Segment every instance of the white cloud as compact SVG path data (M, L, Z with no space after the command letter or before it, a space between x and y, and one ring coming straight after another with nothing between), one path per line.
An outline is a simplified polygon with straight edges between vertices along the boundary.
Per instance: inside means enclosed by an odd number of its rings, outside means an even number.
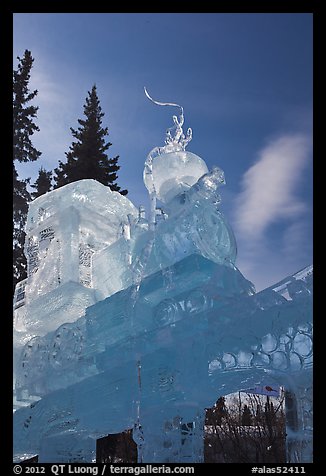
M39 60L32 71L30 88L39 90L34 102L39 108L36 121L41 131L35 134L32 141L38 146L45 156L49 156L53 159L63 158L68 136L69 130L66 126L66 117L69 112L69 102L67 99L67 93L64 83L57 82L52 79L43 60Z
M284 135L271 142L259 153L257 162L247 170L243 177L242 184L242 190L234 200L235 207L233 215L233 222L239 250L237 265L243 274L255 284L257 290L261 290L310 263L305 261L311 257L311 237L308 213L311 211L301 197L300 186L304 177L303 173L309 162L309 141L305 135ZM272 234L268 232L270 225L281 222L282 228Z
M37 89L38 91L37 99L40 104L52 105L54 104L63 103L64 99L62 92L59 87L50 77L46 72L41 70L40 66L34 68L32 72L30 84L31 89Z
M242 190L236 199L235 224L238 233L257 240L261 238L268 226L281 219L288 218L294 218L304 212L306 207L299 197L297 190L304 169L308 162L308 139L302 135L285 135L273 141L260 152L258 161L245 172L242 182Z

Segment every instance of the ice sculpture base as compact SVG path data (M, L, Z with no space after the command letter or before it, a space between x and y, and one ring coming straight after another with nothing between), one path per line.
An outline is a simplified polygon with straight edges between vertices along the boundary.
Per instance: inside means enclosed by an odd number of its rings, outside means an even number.
M58 449L53 446L51 458L59 451L63 462L60 439L65 434L75 445L65 462L75 461L85 447L84 458L92 458L88 437L94 439L135 427L138 415L144 438L138 449L143 462L201 462L200 427L200 411L213 405L219 396L261 384L267 378L294 393L297 399L297 413L291 435L292 446L289 450L289 462L296 458L307 461L312 459L309 432L312 427L311 396L307 390L312 386L312 286L311 273L289 277L273 287L256 294L252 293L252 286L237 269L217 264L198 255L191 255L172 266L143 279L139 286L133 286L89 307L85 316L70 324L69 333L61 333L63 354L56 353L52 361L45 360L41 383L32 373L25 383L25 390L30 391L42 383L43 398L30 407L17 410L14 416L15 454L32 453L47 455L46 441L58 442ZM40 357L57 333L48 333L35 355ZM188 431L185 444L181 441L187 428L198 432ZM57 390L47 391L50 385L57 385ZM178 449L178 455L173 454L174 444ZM189 444L193 451L189 455Z

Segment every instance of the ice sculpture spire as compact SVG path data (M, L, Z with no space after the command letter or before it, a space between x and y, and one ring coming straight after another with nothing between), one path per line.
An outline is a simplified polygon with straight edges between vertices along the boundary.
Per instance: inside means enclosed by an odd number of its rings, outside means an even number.
M167 129L166 133L165 146L159 149L159 153L166 153L176 151L184 151L186 147L192 138L192 129L188 127L186 135L183 132L182 127L184 123L184 118L183 107L178 104L170 102L162 102L154 100L149 94L145 86L144 91L147 98L152 102L157 105L162 106L172 106L180 108L180 113L179 117L173 115L174 126ZM173 136L172 133L173 129L175 131Z
M174 126L167 129L165 141L165 146L153 148L148 155L145 162L144 175L144 181L149 191L150 199L150 206L151 210L150 217L150 227L153 231L155 227L156 219L156 207L157 193L155 185L155 181L153 175L153 161L156 157L164 154L175 153L186 150L185 149L192 138L192 128L187 128L186 136L183 132L184 116L183 107L178 104L170 102L162 102L154 100L149 94L145 86L144 91L147 98L156 105L178 107L180 111L179 116L173 115Z

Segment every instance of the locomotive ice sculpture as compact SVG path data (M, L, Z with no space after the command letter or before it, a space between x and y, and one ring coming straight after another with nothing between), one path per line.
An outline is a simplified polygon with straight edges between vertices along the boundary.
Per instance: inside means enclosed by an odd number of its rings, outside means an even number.
M183 134L183 109L175 104L154 101L146 94L156 104L176 106L180 111L179 117L173 116L174 126L167 131L165 145L152 150L145 161L144 180L150 196L150 212L147 220L144 207L136 208L127 198L93 180L83 180L69 184L35 199L30 205L27 221L25 251L28 264L28 279L17 285L14 302L14 457L16 461L38 453L40 462L94 461L96 439L131 428L138 445L138 462L203 462L203 425L205 408L213 405L217 397L262 383L266 378L285 387L295 405L287 430L288 461L295 462L312 461L312 266L259 293L235 266L236 242L232 231L219 207L220 199L218 188L225 183L223 171L215 166L210 172L201 158L185 149L192 136L191 128Z

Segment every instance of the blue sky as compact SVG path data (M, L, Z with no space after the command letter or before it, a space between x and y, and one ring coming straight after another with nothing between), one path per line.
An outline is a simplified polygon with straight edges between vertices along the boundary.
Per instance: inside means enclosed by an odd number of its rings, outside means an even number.
M312 13L150 13L106 13L56 14L14 13L14 67L27 48L35 58L30 86L40 91L34 102L39 108L37 123L41 131L33 136L33 144L42 151L42 158L34 163L17 167L21 176L31 177L33 182L41 165L49 170L55 168L60 160L64 161L72 139L69 127L77 127L77 119L83 117L83 105L88 92L95 82L105 117L102 124L109 127L110 157L120 155L119 185L129 190L128 198L137 206L143 204L148 207L148 195L142 180L143 165L149 150L164 144L165 130L172 125L173 108L155 106L144 96L143 87L157 100L176 102L184 107L186 127L193 128L193 138L187 149L205 159L209 169L215 164L224 170L227 184L222 190L222 209L234 229L238 245L237 267L259 290L312 263Z

